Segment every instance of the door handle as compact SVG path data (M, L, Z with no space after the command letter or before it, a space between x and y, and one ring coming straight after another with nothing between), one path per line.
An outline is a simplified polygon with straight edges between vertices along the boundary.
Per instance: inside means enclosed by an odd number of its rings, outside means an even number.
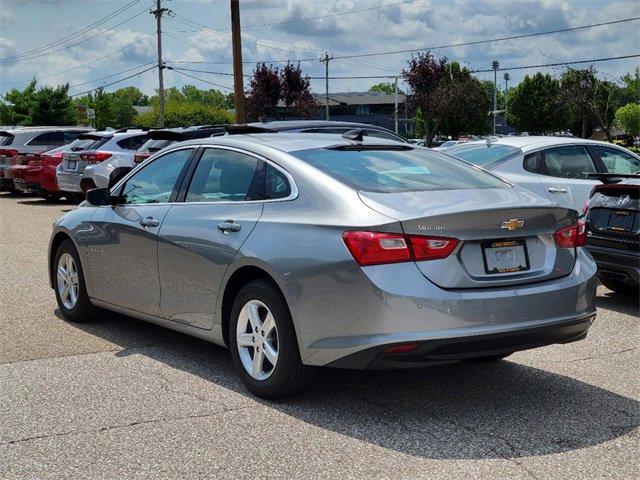
M567 193L568 191L567 189L561 188L556 188L553 187L548 189L548 191L551 193Z
M144 227L156 227L160 224L159 220L156 219L152 217L147 217L139 221L139 223Z
M224 234L228 234L230 232L235 232L240 231L241 227L241 225L236 223L231 220L217 224L217 228L223 232Z

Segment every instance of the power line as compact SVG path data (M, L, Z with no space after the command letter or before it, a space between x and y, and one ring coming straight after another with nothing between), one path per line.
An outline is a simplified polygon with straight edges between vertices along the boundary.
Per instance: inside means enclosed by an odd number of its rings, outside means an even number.
M82 92L76 94L70 95L71 98L81 96L100 89L105 88L129 79L156 68L158 66L154 64L154 65L144 70L140 71L128 76L110 83Z
M235 90L233 89L235 88L224 85L213 82L208 81L203 79L184 72L182 69L173 67L165 67L168 69L175 71L175 72L180 74L191 78L202 82L206 84L208 84L222 88L232 91Z
M135 15L105 30L99 32L89 37L72 44L60 48L55 50L43 52L18 59L17 61L23 61L30 60L62 51L67 50L73 47L86 42L115 29L116 28L130 21L144 13L148 11L146 7L145 9L139 12Z
M24 56L28 56L33 53L39 52L58 45L78 36L99 25L106 22L139 2L141 0L132 0L132 1L119 8L89 25L65 37L45 44L34 49L22 52L11 57L7 57L0 59L2 61L14 60Z
M260 24L246 25L242 25L242 29L246 30L247 29L267 27L275 26L279 25L312 21L329 18L352 14L365 12L382 9L394 6L411 3L417 0L406 0L404 1L398 2L360 9L324 15L312 17L293 19Z
M444 45L433 46L420 48L381 52L370 52L370 53L335 56L334 59L345 59L367 57L407 53L456 47L476 45L497 42L533 37L558 33L562 33L602 26L630 22L640 20L640 17L633 17L624 19L580 26L554 30L517 35L481 40Z
M102 77L69 86L69 88L73 88L84 85L92 83L117 76L146 66L153 64L155 65L157 63L154 61L152 62L148 62L116 73Z
M570 65L588 63L596 63L606 61L634 58L640 57L640 54L628 55L584 60L564 62L560 62L543 64L512 67L503 67L497 69L503 71L527 69ZM492 72L495 70L494 69L470 70L469 73L481 73Z

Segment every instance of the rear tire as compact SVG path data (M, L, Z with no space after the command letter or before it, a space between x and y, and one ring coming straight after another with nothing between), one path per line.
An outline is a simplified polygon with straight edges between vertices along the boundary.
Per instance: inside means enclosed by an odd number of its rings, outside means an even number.
M65 319L76 323L86 322L95 318L98 310L91 302L88 296L82 268L77 250L71 240L67 239L61 243L56 252L54 260L53 284L57 302L60 310Z
M313 380L315 369L302 364L294 327L289 310L279 291L269 282L262 280L250 281L241 289L233 304L229 326L229 344L234 365L242 382L250 392L259 397L270 399L280 398L292 395L305 389ZM256 363L256 354L261 360ZM270 357L275 364L269 362ZM240 340L241 346L237 347Z
M507 353L477 357L469 359L470 361L479 362L493 362L501 360L513 354L513 352L509 352Z
M623 294L634 295L632 294L639 295L639 285L633 285L606 277L599 275L599 279L602 284L609 289L617 293Z

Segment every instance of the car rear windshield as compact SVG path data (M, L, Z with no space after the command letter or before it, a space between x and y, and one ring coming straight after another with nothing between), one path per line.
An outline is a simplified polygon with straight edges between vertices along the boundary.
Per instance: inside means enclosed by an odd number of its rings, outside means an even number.
M448 149L446 153L487 169L493 168L514 156L522 153L517 147L505 145L480 143L482 144L476 144L458 145Z
M412 191L423 191L457 189L498 188L508 188L506 183L494 176L455 159L420 149L391 149L382 147L378 149L338 149L326 148L296 151L291 153L329 175L357 190L385 193Z
M138 149L138 153L154 153L176 142L176 140L161 139L159 140L149 139Z

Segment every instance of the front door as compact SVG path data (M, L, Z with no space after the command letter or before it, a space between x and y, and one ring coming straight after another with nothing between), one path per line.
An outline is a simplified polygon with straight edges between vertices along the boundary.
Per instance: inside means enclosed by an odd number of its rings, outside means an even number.
M99 208L92 218L88 235L87 250L88 260L87 265L91 272L89 290L92 297L112 304L148 314L159 315L160 284L158 274L158 233L176 195L178 181L184 173L192 149L182 149L159 157L133 174L119 190L120 200L118 205Z
M252 155L222 148L207 148L203 152L186 191L183 203L176 203L167 214L160 231L158 253L161 288L161 309L164 318L206 329L212 328L221 282L230 263L255 226L262 213L264 181L265 163Z
M581 145L568 145L570 146L555 147L543 151L543 157L540 175L540 182L548 197L553 201L565 207L574 209L580 213L593 187L601 182L597 180L589 178L588 174L597 172L596 165L587 148Z

